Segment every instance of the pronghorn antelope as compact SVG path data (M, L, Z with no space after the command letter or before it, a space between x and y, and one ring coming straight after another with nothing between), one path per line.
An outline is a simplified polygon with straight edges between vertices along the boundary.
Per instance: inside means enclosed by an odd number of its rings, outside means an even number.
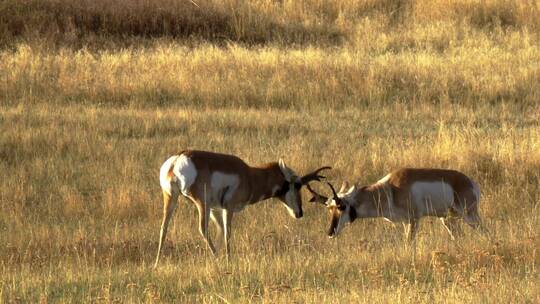
M236 156L202 151L188 150L167 159L160 169L160 182L163 194L164 205L158 250L155 266L157 266L170 219L176 206L180 193L195 203L199 214L199 230L210 250L214 255L216 251L209 236L208 229L209 217L213 220L224 239L226 254L229 255L229 245L230 229L233 213L241 211L248 205L273 197L280 199L292 217L299 218L303 217L300 192L301 187L311 181L320 181L324 176L318 175L320 171L331 167L322 167L307 175L300 177L280 159L278 163L270 163L254 167L249 166L242 160Z
M329 199L315 192L308 185L308 189L314 196L309 200L323 203L328 207L331 217L331 222L328 232L329 237L336 237L346 224L351 223L357 218L366 218L383 217L390 221L402 221L406 226L406 235L409 240L414 240L420 218L426 216L435 216L440 217L443 224L453 240L458 228L456 221L460 216L469 225L474 228L481 227L481 220L478 211L480 196L479 186L471 179L462 173L455 170L402 168L389 174L374 184L362 187L353 186L349 188L346 182L337 194L331 183L327 183L332 191L333 197Z

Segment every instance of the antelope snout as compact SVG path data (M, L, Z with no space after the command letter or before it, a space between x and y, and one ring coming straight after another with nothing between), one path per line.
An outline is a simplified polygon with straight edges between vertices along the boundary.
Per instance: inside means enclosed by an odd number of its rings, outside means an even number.
M336 237L336 230L333 228L331 228L329 229L327 234L330 239L332 239Z

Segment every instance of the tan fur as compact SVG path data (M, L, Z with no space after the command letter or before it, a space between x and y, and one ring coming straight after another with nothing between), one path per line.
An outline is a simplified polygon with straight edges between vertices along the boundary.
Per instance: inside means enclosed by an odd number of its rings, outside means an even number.
M474 201L474 196L471 190L473 185L470 179L462 173L454 170L440 169L427 169L403 168L392 172L388 184L393 188L395 195L395 203L402 208L408 208L408 195L410 192L410 188L414 182L444 182L450 185L457 194L463 198L455 201L456 205L463 209L465 209L464 203Z
M480 227L481 221L478 212L479 201L474 192L475 184L471 179L462 173L454 170L402 168L392 172L388 178L371 185L360 188L347 195L343 200L355 209L358 217L384 217L390 220L404 221L408 224L407 231L408 239L413 239L417 228L419 219L424 216L437 216L446 219L442 221L453 239L452 230L457 230L455 221L455 217L461 217L468 224L474 228ZM447 205L433 206L435 211L427 212L424 206L417 205L412 198L412 186L418 182L443 182L452 188L453 194L453 200L452 205L442 211L439 210ZM336 227L336 217L339 218L344 213L333 205L328 205L332 219L329 234L333 234Z
M292 188L295 184L323 178L317 174L321 169L315 171L311 175L307 175L302 179L295 176L293 181L287 181L283 170L287 170L287 174L293 174L282 162L282 168L278 163L274 162L252 167L236 156L203 151L189 150L180 153L192 163L196 171L196 176L192 184L181 192L196 205L199 213L199 230L212 253L216 252L208 233L209 218L213 220L217 227L223 234L227 256L229 252L230 227L234 212L238 212L248 205L273 197L278 197L283 203L287 200L285 194L278 196L275 192L288 185L291 193L297 191L291 200L295 202L296 206L294 217L302 217L301 198L299 188ZM173 161L165 179L166 184L170 183L171 193L163 192L164 206L159 245L155 265L157 266L160 254L166 235L169 222L177 202L178 197L181 193L173 171L174 165ZM228 199L224 199L229 187L224 187L220 189L213 189L211 184L212 176L217 172L238 178L238 184ZM219 191L219 200L216 199L215 191ZM213 197L208 197L209 193L214 193Z
M229 174L235 174L239 176L240 180L240 185L232 198L225 203L224 209L235 211L241 211L246 205L246 203L256 203L262 196L265 199L272 197L271 189L275 186L280 186L285 183L285 179L276 162L270 163L255 167L251 167L238 157L229 155L203 151L197 151L189 150L182 154L189 157L197 169L197 178L189 191L192 197L197 198L197 200L204 201L205 189L208 185L212 174L217 171Z

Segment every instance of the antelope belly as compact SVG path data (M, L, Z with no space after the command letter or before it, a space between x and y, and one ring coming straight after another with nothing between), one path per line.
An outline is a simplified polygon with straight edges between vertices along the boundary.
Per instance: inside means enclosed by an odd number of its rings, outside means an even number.
M416 182L411 185L411 197L414 204L419 215L425 215L442 216L446 215L449 208L453 205L454 197L454 192L452 187L447 182L436 181L438 182Z
M217 171L211 174L211 178L211 182L210 182L212 190L213 195L213 199L215 203L219 203L221 199L220 195L225 191L224 200L226 202L232 198L238 187L240 182L240 177L236 174L228 174Z

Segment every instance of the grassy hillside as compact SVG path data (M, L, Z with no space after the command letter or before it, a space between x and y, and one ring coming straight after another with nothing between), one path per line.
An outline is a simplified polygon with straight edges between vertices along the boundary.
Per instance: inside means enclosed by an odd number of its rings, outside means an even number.
M105 1L74 1L5 1L0 12L0 31L4 47L0 54L0 98L10 104L25 103L86 104L120 106L200 106L216 108L232 106L289 108L380 105L398 102L417 103L456 103L466 105L511 103L526 107L539 100L540 18L538 2L486 1L397 1L343 1L332 5L324 1L200 1L195 5L189 1L122 1L107 6Z
M427 28L442 25L450 27L456 26L468 31L519 30L529 29L536 32L540 27L540 7L536 0L519 1L497 0L460 0L456 1L440 0L430 1L416 0L347 0L336 3L319 0L290 1L286 0L227 0L223 1L209 0L187 0L183 1L167 0L126 0L113 2L104 0L77 0L73 1L57 0L5 0L0 6L0 30L3 34L2 44L11 45L15 41L39 41L79 48L87 43L99 48L134 41L138 47L142 39L161 38L188 40L204 40L214 42L238 42L250 45L275 44L286 47L292 44L331 45L354 42L365 30L373 30L366 23L382 26L387 32L403 31L420 24ZM382 34L381 29L374 34Z
M540 1L467 0L405 1L348 0L344 1L197 1L123 1L5 0L0 7L0 302L130 302L279 303L304 302L451 303L470 302L539 303L540 221ZM283 207L273 200L252 206L233 218L233 260L210 257L196 228L196 208L182 199L177 209L159 269L150 268L156 253L161 213L161 198L157 173L162 162L170 155L189 147L235 154L253 164L283 159L301 174L321 165L333 165L329 178L338 185L343 179L368 184L400 166L455 168L474 178L482 187L481 214L493 237L490 241L464 226L465 235L453 243L436 218L422 220L415 248L403 240L400 227L381 220L361 220L346 228L337 240L329 240L324 233L329 223L325 209L305 202L305 217L298 221L288 217Z

